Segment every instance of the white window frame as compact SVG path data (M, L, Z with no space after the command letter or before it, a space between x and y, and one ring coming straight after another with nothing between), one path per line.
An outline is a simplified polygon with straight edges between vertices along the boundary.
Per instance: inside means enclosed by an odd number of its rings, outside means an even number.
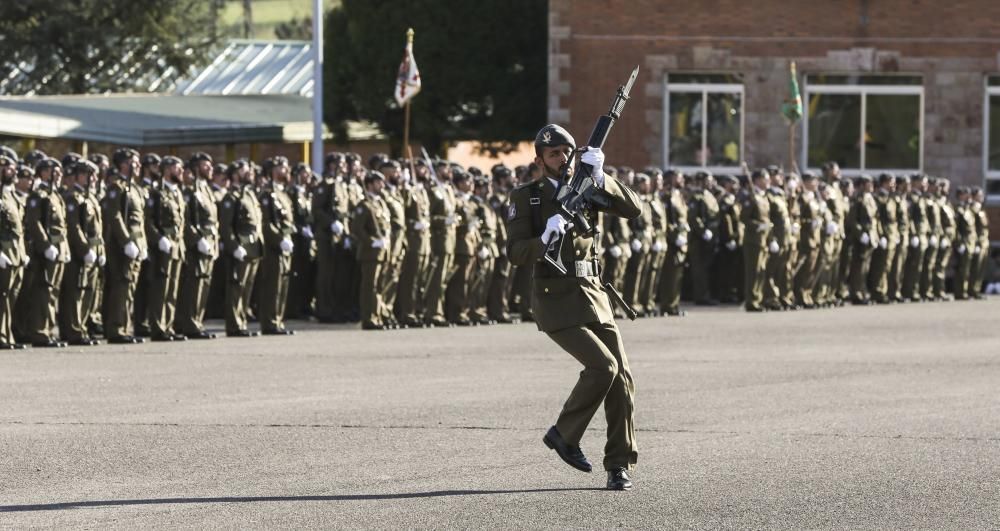
M860 139L864 139L867 119L867 95L878 95L919 96L919 135L918 168L886 168L873 169L865 167L865 148L861 145L860 154L860 168L841 168L841 174L846 176L853 177L872 172L889 172L897 174L907 174L923 171L925 125L925 106L924 89L922 85L842 85L808 84L808 76L804 84L803 101L805 108L805 115L801 121L800 167L806 167L808 160L808 108L811 94L861 95ZM808 167L810 171L819 172L822 168L816 167Z
M715 174L724 174L741 173L740 166L672 166L670 159L670 93L702 93L702 153L706 152L708 138L707 103L707 97L709 93L734 94L739 95L740 103L739 160L744 160L746 102L744 85L740 83L669 83L669 74L663 77L663 146L662 167L667 168L673 167L685 173L692 173L700 171L706 171Z
M983 189L988 190L988 181L1000 180L1000 170L989 170L989 163L990 129L990 96L1000 96L1000 86L990 86L988 76L984 80L983 130L983 152L982 159L984 180L983 178ZM992 204L1000 203L1000 195L997 194L987 195L987 201Z

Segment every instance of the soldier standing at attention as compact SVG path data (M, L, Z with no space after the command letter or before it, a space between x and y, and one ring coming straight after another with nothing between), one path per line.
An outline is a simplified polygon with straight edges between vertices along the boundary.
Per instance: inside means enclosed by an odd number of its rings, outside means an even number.
M975 248L978 242L978 235L976 229L976 216L972 209L970 190L965 187L957 187L957 202L955 210L956 228L956 239L954 243L957 260L955 267L954 284L953 294L956 300L964 300L968 298L971 268L973 259L977 259Z
M29 197L25 214L24 224L26 248L32 256L24 282L24 292L20 298L17 313L23 324L19 328L26 341L37 347L63 347L67 345L55 338L56 316L62 279L66 262L70 259L67 237L66 207L61 195L62 169L59 162L54 159L45 159L36 168L39 184Z
M293 202L287 191L290 178L290 166L287 158L280 156L264 160L262 171L266 185L259 195L262 214L263 252L259 274L259 287L258 310L261 332L265 335L292 335L294 331L287 329L284 323L284 317L288 294L289 283L292 272L292 254L294 250L293 236L296 231Z
M26 346L15 341L13 330L13 310L20 286L20 279L27 260L23 238L23 209L17 197L14 185L17 174L16 160L6 155L0 155L0 183L3 187L0 191L0 298L0 350L22 349Z
M692 279L692 295L697 305L716 305L710 294L709 276L713 266L719 221L719 204L711 189L712 175L701 170L695 176L695 186L692 190L690 201L689 216L692 227L692 239L690 243L690 272Z
M423 327L422 314L422 302L425 296L425 281L427 277L430 260L431 239L430 234L430 216L428 192L425 184L429 178L430 168L423 159L418 159L415 165L414 183L406 184L401 192L405 221L406 252L401 265L396 303L396 307L401 325L409 327Z
M531 303L538 328L581 363L584 368L556 423L544 437L545 444L556 451L565 462L582 471L591 472L592 466L578 446L596 410L604 403L608 427L604 466L608 473L607 488L624 491L633 487L629 475L637 460L633 407L634 386L621 335L615 323L608 295L602 290L596 265L599 258L593 234L579 234L557 213L559 206L554 197L572 163L575 141L564 128L549 124L539 131L535 141L536 163L543 169L543 178L512 191L507 217L510 259L513 264L534 269ZM596 185L606 193L610 202L607 214L630 218L638 216L642 209L640 196L603 173L603 153L598 149L588 149L581 157L581 163L591 165ZM547 242L558 234L565 234L561 258L568 266L568 276L563 276L542 260ZM585 213L593 227L598 223L598 212L591 210Z
M141 343L145 340L131 334L134 296L138 285L140 266L146 255L146 243L144 213L145 200L134 180L138 179L139 165L138 152L128 148L120 148L112 154L115 175L108 188L104 207L105 240L107 253L107 278L104 307L104 319L105 335L110 343L124 344Z
M382 295L378 288L382 267L386 260L391 244L390 238L391 230L391 215L387 206L381 196L381 192L384 185L384 177L380 172L372 170L364 177L365 197L356 208L352 222L351 232L357 245L358 260L361 265L360 306L361 327L365 330L382 330L388 328L381 318L386 314L383 307Z
M214 262L218 256L219 228L217 207L210 181L213 169L211 156L199 151L190 158L191 177L184 190L186 200L184 238L187 251L182 269L177 308L176 329L190 339L213 339L215 335L206 331L203 322L208 300Z
M910 187L907 199L907 206L909 222L909 237L907 255L904 267L902 285L902 297L912 302L920 302L923 298L923 291L921 287L922 268L924 261L924 256L928 253L930 227L927 216L926 199L924 193L927 187L928 181L926 176L922 174L912 174L910 178Z
M717 239L719 246L718 258L719 286L719 294L722 302L731 303L738 302L743 272L740 266L744 231L744 227L740 221L741 205L737 200L735 193L738 187L738 179L729 175L722 175L720 181L723 191L718 200L719 208L719 221Z
M645 315L645 309L641 303L641 286L642 272L647 268L651 255L654 238L653 216L649 201L659 201L658 196L650 199L651 187L651 177L643 173L639 173L634 176L635 189L638 193L641 207L640 215L629 217L628 226L631 236L630 246L631 254L626 265L623 283L624 288L623 297L627 304L631 306L638 315Z
M153 289L152 264L146 259L148 251L156 252L155 248L156 242L148 239L149 248L143 248L138 283L134 296L133 318L136 336L147 337L151 336L150 327L149 295ZM160 185L160 175L161 157L155 153L148 153L140 159L139 179L134 184L142 197L142 205L146 204L151 196Z
M470 319L479 324L494 324L497 322L490 318L488 310L488 298L490 285L493 278L496 261L501 257L498 244L501 240L505 246L505 228L489 200L492 192L490 179L484 176L475 178L475 188L472 200L475 206L475 217L480 220L480 245L476 255L476 264L473 268L473 280L470 284Z
M383 201L389 210L392 230L389 238L391 244L382 270L378 287L382 294L384 315L383 322L390 327L399 328L403 316L395 312L397 297L400 281L402 264L408 251L405 234L406 224L406 218L402 185L402 169L400 164L393 160L385 160L378 169L383 175L385 185L380 194Z
M425 308L424 321L428 326L447 327L451 325L445 317L445 290L454 272L457 222L455 196L452 188L444 183L451 177L451 170L448 164L435 163L438 173L437 177L445 182L432 180L428 182L428 193L431 222L431 261Z
M514 322L509 313L508 294L512 286L512 267L506 254L507 240L506 226L501 222L504 218L508 202L509 193L511 189L512 175L511 169L501 163L496 165L491 169L492 179L492 192L486 201L494 211L497 221L497 239L495 244L500 255L495 259L493 274L489 282L487 301L487 313L490 320L500 323L510 323Z
M348 233L351 207L346 160L343 154L331 151L325 158L326 170L321 181L312 194L311 206L316 242L315 315L320 323L340 323L349 321L351 304L348 300L350 293L349 278L352 274L354 261Z
M455 191L455 210L456 222L453 273L448 281L445 296L445 315L449 323L460 326L468 326L473 324L469 317L469 287L476 256L479 249L480 239L479 219L475 215L476 207L472 200L473 183L469 174L461 170L454 170L452 180Z
M687 313L679 309L684 268L688 249L688 235L691 228L688 222L688 213L687 204L683 196L684 184L684 174L678 171L671 170L667 172L665 184L667 188L663 198L666 209L667 227L667 242L668 246L667 255L663 263L663 273L659 282L659 304L663 313L672 316L683 316Z
M935 267L932 282L934 300L953 300L953 296L945 292L945 278L953 251L953 244L956 238L956 222L955 211L949 202L950 181L945 178L939 178L938 181L936 202L940 213L940 228L939 249L936 256Z
M872 178L866 174L858 178L859 187L847 219L848 239L851 243L852 247L850 272L849 277L851 303L858 305L868 305L872 303L868 287L868 278L873 250L879 245L878 224L878 207L873 195L874 183Z
M763 312L764 284L766 277L766 262L769 251L769 243L772 224L769 216L770 206L766 191L770 183L770 177L766 170L761 169L753 172L751 176L752 188L741 209L741 221L745 228L743 248L744 252L745 310L751 312Z
M98 303L96 290L98 286L98 273L105 262L102 215L100 203L96 195L97 166L89 161L80 160L71 169L71 185L66 191L64 196L67 212L67 231L71 260L67 263L60 297L59 326L62 338L72 345L85 346L98 345L98 341L90 337L87 327L89 318Z
M254 173L246 167L242 167L234 177L234 185L223 200L219 210L220 234L226 258L226 285L224 310L227 337L256 337L258 333L247 330L249 304L263 251L262 216L261 206L254 190Z
M824 221L820 205L822 200L818 195L818 181L816 175L806 171L802 176L803 192L797 197L799 217L802 223L796 244L798 248L797 261L794 268L795 274L793 281L796 305L806 308L816 308L816 303L812 296L816 282L821 246L821 233L823 229Z
M186 251L184 243L185 202L180 187L182 183L183 162L175 156L164 156L160 164L161 183L151 188L146 204L145 218L147 239L151 243L148 303L148 319L152 341L181 341L187 338L175 332L174 325L181 269Z
M910 229L909 210L907 196L909 189L909 178L901 175L895 178L895 191L891 196L896 210L897 220L897 241L896 250L889 268L888 281L888 292L890 299L895 302L905 302L902 292L902 285L904 265L906 261L910 242L909 227Z
M313 288L315 281L315 249L312 225L311 204L312 189L314 185L313 174L308 164L301 162L294 166L290 184L285 188L293 204L293 215L296 231L292 239L294 246L292 258L292 271L289 281L289 294L285 313L287 318L304 318L312 314Z
M971 267L968 295L975 299L983 299L982 284L986 271L986 263L989 257L990 251L989 218L984 207L985 194L981 187L974 187L971 194L972 198L972 203L971 207L976 219L977 242L974 251L975 255Z
M645 266L640 274L638 299L634 302L646 316L654 316L659 315L656 300L666 258L668 254L667 236L668 224L666 208L661 197L661 192L663 188L663 173L656 167L647 168L650 179L650 194L643 198L647 203L651 218L650 228L653 240Z

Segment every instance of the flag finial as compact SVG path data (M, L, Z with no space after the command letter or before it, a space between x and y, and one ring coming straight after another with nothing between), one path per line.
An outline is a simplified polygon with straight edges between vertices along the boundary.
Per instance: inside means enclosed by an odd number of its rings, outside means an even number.
M414 30L411 28L409 28L406 34L407 36L407 42L411 44L413 43L414 37Z
M794 76L794 74L796 71L796 65L795 61L791 61L790 68Z

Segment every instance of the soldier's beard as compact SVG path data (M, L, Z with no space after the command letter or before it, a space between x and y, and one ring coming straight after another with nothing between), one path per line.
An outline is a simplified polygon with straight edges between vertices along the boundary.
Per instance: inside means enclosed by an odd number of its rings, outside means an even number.
M554 169L547 164L543 164L545 168L545 172L547 177L558 180L562 179L565 173L569 173L568 172L570 164L568 162L558 167L558 169Z

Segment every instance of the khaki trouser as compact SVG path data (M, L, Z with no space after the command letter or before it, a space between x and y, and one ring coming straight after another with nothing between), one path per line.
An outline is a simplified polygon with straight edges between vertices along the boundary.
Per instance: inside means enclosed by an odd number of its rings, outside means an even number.
M71 261L66 267L60 295L58 320L61 338L67 341L78 341L90 336L87 327L90 316L96 305L96 289L100 267L96 265L87 266L80 261Z
M104 318L105 336L109 339L131 335L134 297L138 282L141 261L135 260L128 260L125 255L108 257L104 309Z
M904 270L909 250L909 237L905 235L901 235L900 240L900 244L896 246L896 251L893 256L890 266L888 276L888 294L891 300L899 300L903 298L902 293Z
M488 289L487 300L487 314L490 319L497 320L508 318L508 292L510 288L511 280L511 265L506 256L502 255L494 261L494 267L490 282Z
M240 261L230 257L226 259L226 283L225 324L227 333L232 333L247 329L247 318L251 296L254 287L260 260L259 258Z
M902 284L902 295L905 299L916 300L922 297L922 291L920 287L923 259L927 251L927 242L926 237L920 237L918 245L908 247L904 268Z
M813 294L819 273L819 265L820 247L812 248L800 248L798 254L798 262L795 267L796 269L793 280L794 287L795 303L799 305L810 307L816 304Z
M629 259L625 269L623 297L627 304L639 313L643 313L646 310L642 307L641 294L641 287L642 273L648 266L648 262L651 258L651 253L644 248L638 251L633 251L632 255Z
M425 308L424 322L445 321L445 290L454 273L455 255L450 253L441 255L432 254L430 271Z
M466 255L456 255L454 261L454 272L448 282L445 295L446 317L449 322L454 322L468 320L469 316L469 306L470 284L472 268L475 263L474 257Z
M659 306L664 311L677 311L679 307L684 269L684 261L687 254L671 246L667 252L664 260L658 286L659 300Z
M176 333L174 329L174 323L176 312L177 297L180 281L181 260L176 260L161 258L165 263L150 267L150 275L147 312L151 335L156 336L172 335Z
M869 244L856 243L852 245L851 261L849 278L850 286L850 297L855 301L863 301L869 299L868 283L868 275L870 267L873 250L872 246Z
M922 267L921 271L919 293L923 298L930 299L934 299L933 283L933 279L935 275L935 269L937 262L937 258L938 250L937 246L932 246L928 245L924 253L921 265Z
M493 279L495 260L491 255L483 259L477 257L474 261L470 283L469 294L469 303L470 317L478 322L489 319L487 305L490 285Z
M594 323L576 326L548 333L549 337L584 366L575 385L560 414L556 423L557 430L568 443L578 446L590 422L600 405L604 403L608 429L605 449L604 466L607 470L617 467L633 468L637 460L637 451L634 422L634 400L635 388L621 336L614 321L605 323Z
M9 344L13 344L16 342L13 330L13 317L15 302L17 299L23 268L20 267L9 266L0 270L0 343Z
M276 331L285 329L284 317L288 300L289 285L292 272L292 256L270 252L261 259L258 277L258 288L259 292L258 305L258 313L260 326L262 331Z
M178 296L177 311L175 322L175 328L180 333L188 335L195 335L205 330L203 321L208 303L213 267L209 265L204 271L200 270L199 259L189 260L184 263L181 274L181 284Z
M894 241L889 241L886 249L880 247L875 249L872 254L869 278L869 287L872 293L874 299L878 302L889 302L894 296L889 290L889 277L891 269L897 250Z
M764 284L766 277L766 268L767 250L764 246L744 245L744 254L745 308L749 310L757 310L762 308L764 293Z
M55 337L56 321L56 314L65 264L61 262L53 262L40 258L33 261L29 267L23 292L19 298L16 313L21 323L18 330L27 342L43 342Z
M656 300L658 293L658 288L661 282L664 262L667 258L667 254L666 250L658 252L651 252L642 275L639 288L640 292L639 299L636 303L643 308L650 313L656 310Z
M385 324L382 319L384 315L384 309L381 292L377 288L384 264L374 260L360 261L360 319L363 326L380 326Z

